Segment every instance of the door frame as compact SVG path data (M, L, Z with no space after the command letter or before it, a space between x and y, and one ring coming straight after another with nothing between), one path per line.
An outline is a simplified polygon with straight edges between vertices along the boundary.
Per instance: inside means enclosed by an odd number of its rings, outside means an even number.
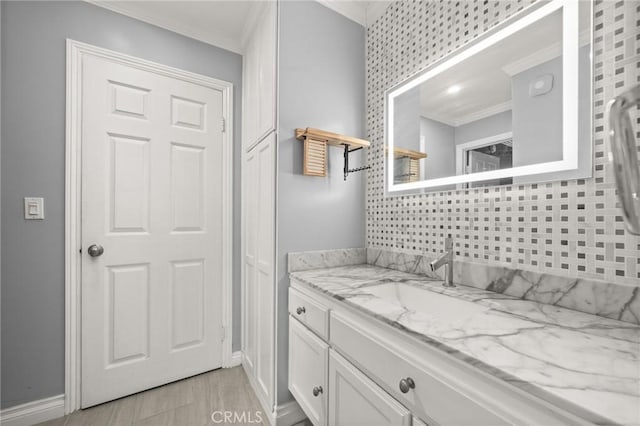
M506 132L475 140L474 140L456 145L456 174L459 175L464 174L465 160L464 152L468 150L498 143L498 142L513 138L513 133L510 131Z
M82 94L82 59L87 56L99 57L116 63L221 91L222 95L223 132L222 139L222 202L224 207L222 214L222 322L223 330L222 353L222 367L238 366L238 359L232 355L232 280L233 156L233 87L232 83L182 70L73 40L66 39L66 124L65 147L65 396L65 415L80 408L81 386L81 236L82 218L81 214L82 114L81 106Z

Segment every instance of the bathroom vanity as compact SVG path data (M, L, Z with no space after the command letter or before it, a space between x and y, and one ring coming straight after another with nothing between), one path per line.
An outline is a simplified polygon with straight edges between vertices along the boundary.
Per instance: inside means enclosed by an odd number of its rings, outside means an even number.
M290 272L291 286L289 290L289 389L314 425L368 424L373 425L517 425L638 424L640 420L639 366L640 348L640 326L465 286L446 288L432 278L366 264L357 264Z

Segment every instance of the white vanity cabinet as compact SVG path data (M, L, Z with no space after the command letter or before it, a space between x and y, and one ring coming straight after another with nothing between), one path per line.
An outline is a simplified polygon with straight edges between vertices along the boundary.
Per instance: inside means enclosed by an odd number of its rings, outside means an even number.
M384 425L451 426L467 425L490 426L521 425L587 425L591 423L483 371L364 313L292 279L289 294L290 331L289 350L289 389L314 425ZM314 397L314 389L321 389Z
M343 357L330 347L329 330L330 311L328 307L309 294L295 289L289 289L289 379L288 388L310 420L316 426L342 426L365 425L411 426L411 412Z
M331 348L329 358L329 388L327 396L329 400L328 420L330 425L366 425L389 426L411 426L411 416L410 412L349 362Z

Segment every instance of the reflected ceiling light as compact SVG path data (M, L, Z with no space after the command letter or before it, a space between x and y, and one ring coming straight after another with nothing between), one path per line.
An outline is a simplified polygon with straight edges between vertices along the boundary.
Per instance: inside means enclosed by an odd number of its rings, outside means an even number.
M462 88L458 85L452 85L447 89L447 93L450 94L454 94L458 93L461 89Z

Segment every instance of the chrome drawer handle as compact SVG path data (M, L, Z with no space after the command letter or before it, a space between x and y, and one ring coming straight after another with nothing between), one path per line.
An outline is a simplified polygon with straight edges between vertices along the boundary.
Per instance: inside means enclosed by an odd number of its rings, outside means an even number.
M317 386L313 388L313 395L314 397L318 397L319 395L323 393L323 389L322 386Z
M300 315L306 312L306 310L304 306L300 307L299 306L296 310L296 312L299 316Z
M399 385L400 391L403 393L408 393L409 391L410 390L415 388L415 383L413 379L409 377L403 379L401 379Z

